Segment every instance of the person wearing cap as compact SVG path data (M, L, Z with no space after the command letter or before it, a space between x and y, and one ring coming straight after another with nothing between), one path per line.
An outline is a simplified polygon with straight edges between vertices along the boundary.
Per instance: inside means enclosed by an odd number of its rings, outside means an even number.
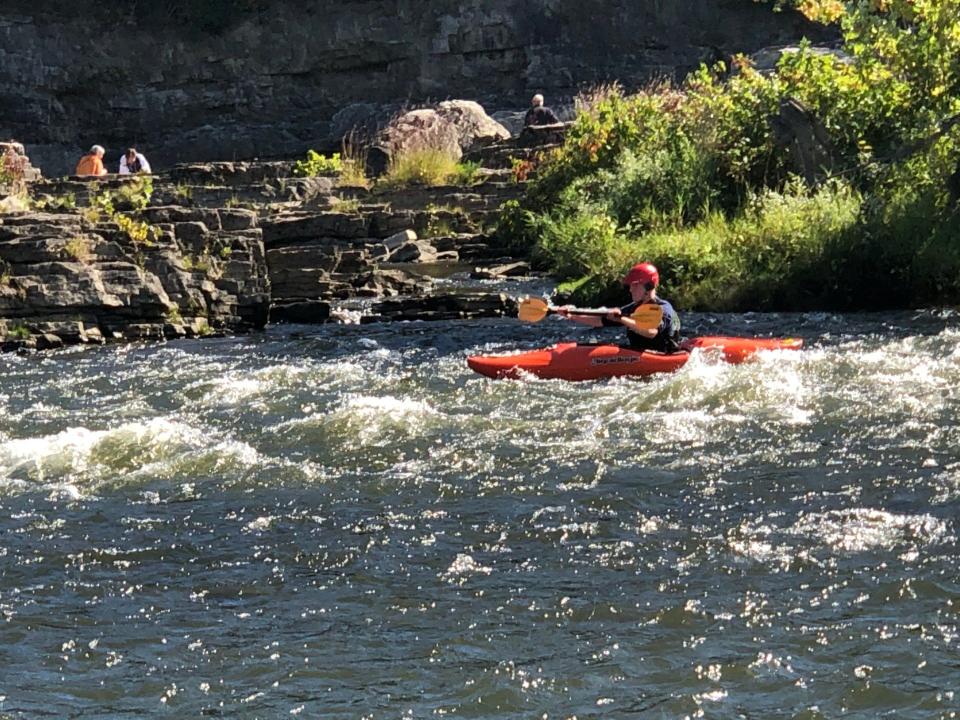
M562 306L556 311L562 316L580 323L596 327L605 326L622 326L626 328L631 349L652 350L663 352L674 352L680 349L680 335L681 323L678 315L669 302L656 296L659 283L659 273L656 267L650 263L644 262L633 266L624 278L623 282L629 289L632 301L624 307L610 309L605 316L589 315L578 315L571 306ZM646 304L658 304L662 309L662 320L657 328L647 329L638 327L631 316L639 306Z
M93 145L88 154L82 156L77 165L75 171L75 175L79 176L96 177L106 175L107 171L102 161L105 151L103 147L99 145Z
M550 125L560 123L560 120L552 110L544 105L544 96L538 93L533 96L531 102L531 106L525 115L524 122L524 126L535 126Z
M126 153L121 157L119 164L119 175L143 173L147 174L151 173L151 167L145 156L137 151L136 148L131 147L127 149Z

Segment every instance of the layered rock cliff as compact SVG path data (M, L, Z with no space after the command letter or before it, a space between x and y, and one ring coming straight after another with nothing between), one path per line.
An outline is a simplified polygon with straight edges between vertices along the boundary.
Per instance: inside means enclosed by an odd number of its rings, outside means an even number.
M240 331L263 327L269 318L270 286L262 238L255 213L241 209L210 209L163 206L149 208L143 212L152 223L149 236L141 238L109 217L99 218L66 206L52 212L25 212L0 215L0 349L11 349L24 344L45 349L71 343L205 335L222 330ZM80 189L77 182L74 192L106 193L106 185ZM57 188L61 200L69 188Z
M400 106L457 96L481 100L489 111L524 108L532 91L546 92L549 102L560 102L585 85L614 79L633 87L659 76L680 76L698 63L822 33L793 12L774 13L769 5L743 0L360 0L299 2L277 0L243 3L216 28L191 26L187 20L163 14L177 3L151 4L104 0L47 1L7 0L0 9L0 138L14 137L24 142L33 161L48 176L69 173L78 156L94 142L108 146L108 166L114 166L124 148L136 143L159 169L182 161L296 156L309 147L322 149L337 141L356 119L387 115Z

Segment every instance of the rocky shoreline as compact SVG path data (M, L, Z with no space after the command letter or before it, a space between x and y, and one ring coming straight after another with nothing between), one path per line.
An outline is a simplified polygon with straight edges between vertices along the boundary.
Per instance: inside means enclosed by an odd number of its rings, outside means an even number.
M559 139L555 133L527 135L475 148L464 157L481 165L472 182L465 185L413 186L385 189L340 185L335 177L294 177L294 161L187 163L150 177L151 192L144 191L142 178L32 180L26 184L32 210L0 214L0 348L7 350L56 348L72 344L188 337L247 332L277 322L426 320L511 315L516 301L500 292L459 292L430 279L457 271L484 277L523 276L530 271L523 257L514 257L494 231L501 205L524 192L510 168L513 159L526 157ZM133 215L141 225L130 229L123 215ZM121 213L140 202L136 213Z

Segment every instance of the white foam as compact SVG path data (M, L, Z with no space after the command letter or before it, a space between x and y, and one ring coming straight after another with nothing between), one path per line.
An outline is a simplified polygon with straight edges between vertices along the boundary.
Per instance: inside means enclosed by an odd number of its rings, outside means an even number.
M82 427L73 427L53 435L4 441L0 446L0 477L8 478L14 475L24 475L40 481L49 476L57 476L72 472L82 472L86 467L93 447L108 435L108 431L92 431Z
M945 523L928 514L909 515L897 514L870 508L854 508L820 513L810 513L801 517L788 531L792 534L807 537L840 552L860 552L875 549L890 549L900 545L929 545L947 538L948 530Z
M244 532L261 532L269 529L276 520L277 516L261 516L250 522L244 527Z
M333 408L313 405L305 409L309 414L277 423L270 431L284 435L289 435L299 441L320 434L327 438L349 438L350 447L362 447L370 445L382 445L396 439L396 435L413 436L419 434L426 423L440 414L429 402L392 396L377 396L362 394L347 393L340 396L339 401Z
M350 395L344 400L343 408L363 414L372 414L384 416L394 420L405 420L438 414L436 410L425 401L414 400L387 396Z
M195 452L213 452L217 457L217 467L227 461L237 462L245 466L253 466L261 461L260 454L246 443L217 437L209 431L165 416L148 420L126 423L107 430L92 430L85 427L72 427L51 435L0 442L0 478L22 483L55 484L68 495L74 495L92 483L115 481L117 477L131 479L143 474L150 476L167 474L178 461Z
M714 435L713 430L718 421L716 417L703 410L681 410L679 411L666 413L659 433L647 439L651 444L664 445L672 445L678 443L700 445Z
M252 372L234 371L210 381L205 380L190 387L203 389L203 403L208 406L232 406L244 404L260 396L273 396L280 388L296 388L305 383L308 375L316 369L306 365L292 364L282 364L270 367L262 368Z
M846 554L903 547L910 550L944 541L949 537L947 524L928 514L904 515L868 508L852 508L803 514L786 528L774 523L783 513L777 513L744 522L727 541L732 552L758 562L788 566L798 558L806 562L817 562L811 553L820 554L822 547L836 553Z
M483 566L476 562L470 554L459 553L445 572L441 574L441 578L448 582L462 584L469 576L480 574L489 574L493 572L491 567Z

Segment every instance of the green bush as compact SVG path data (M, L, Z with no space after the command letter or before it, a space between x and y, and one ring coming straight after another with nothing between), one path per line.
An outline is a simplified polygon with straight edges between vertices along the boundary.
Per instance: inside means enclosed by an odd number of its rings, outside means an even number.
M678 87L660 83L630 96L615 85L601 87L578 98L578 113L560 150L542 158L521 202L503 208L497 233L515 247L528 247L539 264L553 271L579 303L607 300L611 293L623 295L617 280L629 265L643 258L659 264L667 291L680 306L719 309L872 308L960 301L960 252L956 198L947 189L960 172L960 126L943 122L960 112L960 0L886 0L882 3L805 0L796 3L808 14L839 22L845 37L844 54L823 53L803 43L797 51L785 53L774 73L758 73L744 57L735 58L730 74L723 65L694 72ZM828 134L829 167L821 169L819 187L809 188L792 175L795 162L771 122L786 99L797 99L819 120ZM823 184L827 170L834 178Z
M863 286L862 293L873 287L873 293L866 297L865 303L877 307L901 306L903 297L912 305L960 302L960 216L946 189L946 179L960 164L960 145L948 138L934 145L928 152L919 154L902 163L891 166L877 178L861 217L862 241L848 250L851 265L860 265L862 269L852 274Z
M22 324L16 324L9 327L6 332L6 338L16 340L26 340L30 338L31 334L29 328Z
M481 178L480 172L481 168L480 163L472 161L458 162L456 169L451 178L454 183L460 185L472 185L478 182Z
M329 157L318 153L311 149L307 151L306 159L295 162L293 169L293 175L300 177L312 177L324 175L339 175L343 170L343 165L340 153L334 153Z
M348 157L342 161L342 167L338 183L344 186L351 186L368 187L370 184L366 176L366 170L364 161L360 159Z

